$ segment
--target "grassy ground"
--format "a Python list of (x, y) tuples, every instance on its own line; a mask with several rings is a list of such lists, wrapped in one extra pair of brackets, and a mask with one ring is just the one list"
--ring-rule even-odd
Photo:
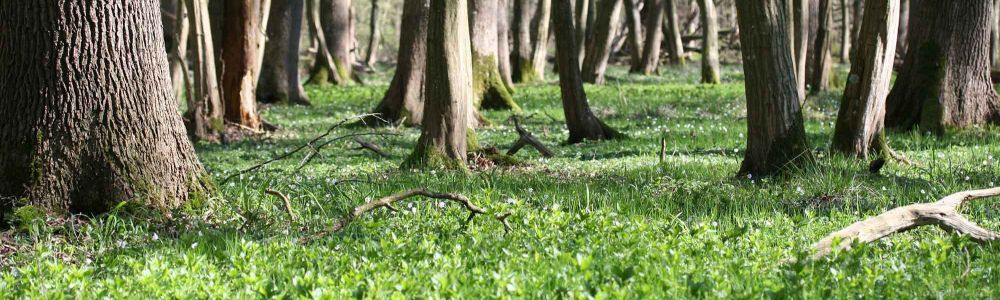
[[(810, 245), (831, 231), (901, 204), (932, 201), (951, 192), (1000, 185), (1000, 129), (993, 127), (955, 131), (942, 138), (909, 133), (890, 133), (890, 143), (918, 165), (888, 164), (881, 177), (867, 174), (867, 163), (833, 156), (828, 151), (839, 91), (811, 98), (806, 109), (807, 132), (819, 164), (792, 172), (791, 176), (754, 181), (735, 177), (745, 144), (745, 102), (739, 69), (727, 68), (723, 86), (696, 85), (696, 67), (656, 78), (629, 76), (614, 68), (608, 85), (586, 87), (597, 115), (632, 137), (626, 141), (560, 145), (566, 137), (557, 87), (553, 84), (519, 87), (515, 96), (530, 117), (526, 126), (554, 148), (557, 158), (544, 159), (531, 149), (518, 154), (526, 166), (485, 168), (469, 174), (398, 170), (420, 132), (412, 128), (382, 130), (396, 135), (366, 138), (382, 145), (393, 157), (386, 160), (356, 149), (349, 141), (335, 142), (298, 172), (301, 154), (219, 185), (222, 197), (197, 208), (177, 212), (172, 222), (149, 224), (126, 208), (104, 217), (55, 225), (27, 221), (6, 234), (21, 248), (1, 259), (0, 297), (231, 298), (536, 298), (995, 298), (1000, 297), (1000, 257), (995, 246), (983, 246), (935, 228), (922, 228), (819, 261), (794, 263), (786, 261), (808, 255)], [(284, 129), (268, 137), (220, 145), (197, 145), (203, 162), (217, 180), (300, 145), (341, 119), (367, 111), (382, 96), (383, 84), (365, 87), (309, 89), (316, 107), (269, 107), (262, 116)], [(506, 234), (499, 223), (484, 217), (463, 228), (464, 211), (457, 205), (422, 199), (399, 205), (400, 212), (381, 211), (361, 218), (343, 232), (303, 245), (297, 239), (329, 226), (352, 207), (366, 200), (417, 187), (464, 194), (493, 212), (511, 212), (512, 233)], [(477, 130), (481, 145), (505, 148), (517, 137), (504, 112), (485, 112), (497, 125)], [(985, 199), (966, 208), (964, 213), (987, 228), (1000, 229), (999, 202)], [(278, 199), (261, 193), (267, 187), (287, 193), (300, 219), (293, 221)], [(659, 138), (668, 140), (667, 160), (659, 162)], [(334, 135), (367, 132), (362, 129), (341, 128)]]

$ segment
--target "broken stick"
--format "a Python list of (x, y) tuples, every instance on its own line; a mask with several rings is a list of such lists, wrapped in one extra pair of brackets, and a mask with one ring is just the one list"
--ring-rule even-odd
[(516, 130), (519, 135), (519, 139), (513, 144), (507, 153), (507, 155), (515, 155), (519, 150), (525, 146), (531, 146), (540, 152), (544, 157), (548, 158), (554, 156), (554, 153), (523, 127), (520, 124), (517, 116), (511, 116), (515, 126)]
[(354, 138), (354, 141), (359, 144), (359, 147), (355, 149), (366, 149), (372, 151), (380, 156), (386, 158), (391, 157), (386, 153), (377, 145), (363, 140), (359, 138)]

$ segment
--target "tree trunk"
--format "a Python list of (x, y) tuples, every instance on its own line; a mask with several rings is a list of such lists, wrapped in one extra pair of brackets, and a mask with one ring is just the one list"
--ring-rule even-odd
[(590, 10), (590, 8), (595, 0), (576, 0), (574, 8), (576, 14), (574, 19), (575, 23), (575, 38), (576, 42), (575, 46), (578, 53), (578, 67), (582, 66), (585, 55), (585, 51), (588, 28), (589, 24), (588, 20), (591, 20), (594, 12)]
[(661, 46), (663, 37), (663, 17), (665, 0), (648, 0), (649, 10), (650, 10), (646, 20), (646, 36), (642, 55), (641, 70), (641, 74), (649, 75), (658, 74), (658, 70)]
[(629, 50), (630, 68), (630, 72), (635, 73), (641, 72), (643, 68), (642, 63), (642, 53), (643, 49), (642, 32), (642, 26), (639, 8), (639, 0), (622, 0), (625, 7), (627, 34), (627, 41)]
[(990, 122), (1000, 122), (1000, 102), (990, 78), (990, 24), (992, 12), (991, 1), (917, 1), (912, 9), (914, 14), (909, 34), (908, 51), (887, 102), (886, 125), (907, 130), (918, 124), (921, 130), (942, 133), (945, 126), (965, 127)]
[(895, 55), (896, 36), (898, 32), (900, 7), (900, 0), (889, 0), (885, 1), (867, 1), (865, 9), (866, 13), (857, 43), (858, 53), (851, 65), (851, 70), (841, 103), (833, 138), (832, 149), (847, 155), (867, 159), (870, 151), (877, 151), (888, 154), (884, 133), (885, 100), (888, 93)]
[(472, 57), (473, 87), (473, 100), (476, 107), (481, 107), (485, 109), (504, 109), (520, 111), (520, 109), (514, 101), (511, 95), (511, 89), (504, 83), (499, 71), (498, 55), (499, 50), (498, 29), (497, 22), (499, 9), (497, 0), (472, 0), (469, 8)]
[(185, 93), (187, 78), (188, 75), (184, 72), (186, 61), (188, 41), (190, 30), (187, 18), (187, 10), (184, 4), (177, 0), (165, 0), (161, 2), (161, 10), (164, 14), (162, 19), (164, 27), (164, 33), (167, 55), (170, 65), (171, 79), (175, 96), (179, 100)]
[(256, 109), (256, 73), (260, 70), (255, 70), (259, 33), (260, 19), (258, 15), (260, 8), (260, 0), (225, 0), (225, 14), (223, 22), (224, 44), (221, 55), (223, 64), (222, 79), (222, 94), (225, 106), (225, 121), (254, 130), (261, 128), (261, 122)]
[[(548, 41), (542, 41), (547, 33), (550, 0), (514, 0), (514, 16), (513, 20), (515, 28), (514, 49), (511, 56), (513, 81), (520, 83), (529, 83), (544, 80), (544, 59), (541, 65), (537, 65), (536, 54), (540, 42), (544, 46)], [(545, 21), (541, 20), (544, 16)]]
[(796, 80), (796, 89), (800, 100), (806, 100), (806, 78), (809, 53), (810, 29), (810, 22), (809, 18), (810, 14), (809, 4), (810, 0), (793, 0), (795, 8), (794, 23), (794, 57)]
[(427, 52), (428, 0), (413, 0), (404, 2), (401, 24), (401, 28), (406, 28), (400, 32), (399, 47), (396, 70), (385, 95), (373, 111), (376, 116), (363, 120), (368, 126), (381, 126), (393, 124), (404, 120), (409, 125), (416, 125), (421, 124), (424, 114), (424, 87)]
[(211, 192), (210, 181), (184, 131), (171, 86), (158, 1), (110, 1), (88, 0), (71, 1), (36, 0), (32, 1), (0, 1), (0, 66), (17, 72), (3, 72), (0, 76), (0, 145), (0, 201), (0, 216), (10, 213), (15, 205), (28, 205), (55, 213), (105, 213), (123, 200), (158, 209), (176, 208), (190, 199), (207, 197)]
[(897, 40), (896, 53), (901, 54), (906, 53), (907, 49), (907, 40), (909, 25), (910, 6), (911, 2), (910, 0), (900, 0), (900, 13)]
[(513, 84), (511, 60), (510, 56), (511, 52), (510, 41), (510, 28), (508, 14), (508, 9), (509, 5), (507, 0), (497, 0), (497, 5), (499, 9), (497, 11), (497, 27), (498, 43), (497, 52), (498, 70), (505, 85), (513, 92)]
[(587, 44), (586, 56), (582, 68), (582, 76), (584, 81), (589, 83), (600, 84), (604, 84), (604, 76), (611, 51), (612, 42), (614, 38), (614, 34), (618, 32), (618, 27), (621, 22), (622, 0), (594, 0), (599, 2), (600, 7), (596, 12), (597, 14), (593, 29), (594, 34)]
[(736, 1), (737, 14), (746, 83), (748, 134), (747, 150), (739, 173), (752, 178), (777, 174), (794, 166), (811, 161), (811, 155), (806, 139), (799, 99), (796, 91), (794, 65), (789, 52), (787, 28), (783, 5), (777, 0), (761, 0), (757, 1)]
[(670, 57), (669, 63), (673, 65), (678, 65), (682, 66), (686, 65), (686, 55), (684, 50), (680, 25), (677, 13), (676, 0), (661, 0), (665, 2), (667, 28), (666, 33), (667, 47)]
[(814, 47), (816, 52), (813, 56), (813, 75), (810, 82), (810, 87), (811, 93), (815, 93), (828, 90), (829, 88), (831, 62), (832, 58), (831, 52), (832, 36), (831, 32), (832, 20), (831, 0), (819, 0), (818, 27)]
[(579, 67), (575, 62), (579, 61), (575, 38), (574, 20), (572, 15), (571, 0), (556, 0), (556, 6), (554, 13), (554, 21), (557, 51), (557, 65), (559, 69), (559, 78), (561, 94), (567, 127), (569, 131), (568, 143), (577, 143), (587, 140), (617, 139), (625, 136), (609, 127), (599, 120), (590, 110)]
[[(864, 12), (863, 9), (863, 0), (853, 0), (852, 5), (851, 11), (852, 21), (852, 41), (857, 42), (860, 30)], [(855, 52), (852, 47), (851, 55), (853, 60)]]
[(372, 0), (372, 4), (369, 27), (369, 31), (370, 33), (367, 45), (367, 52), (365, 58), (365, 65), (370, 69), (374, 69), (375, 66), (378, 60), (378, 50), (380, 46), (382, 34), (380, 28), (381, 16), (382, 14), (380, 0)]
[(840, 0), (839, 3), (840, 7), (841, 19), (840, 42), (841, 46), (839, 56), (839, 58), (842, 63), (846, 63), (850, 60), (851, 38), (851, 25), (849, 4), (849, 0)]
[(535, 18), (533, 22), (532, 41), (533, 48), (531, 53), (532, 67), (536, 72), (535, 77), (537, 81), (544, 81), (544, 76), (548, 55), (548, 43), (550, 39), (551, 9), (551, 0), (538, 0), (538, 4), (536, 8)]
[(311, 83), (320, 84), (332, 83), (338, 85), (348, 85), (352, 83), (353, 64), (355, 63), (353, 20), (351, 5), (351, 0), (320, 0), (317, 8), (319, 15), (320, 31), (325, 40), (327, 51), (330, 55), (331, 62), (317, 63), (312, 70)]
[(991, 55), (993, 70), (1000, 70), (1000, 0), (993, 0), (993, 19), (991, 22), (991, 46), (992, 48)]
[(268, 41), (262, 63), (261, 73), (257, 86), (257, 97), (260, 102), (269, 103), (291, 103), (303, 105), (309, 105), (309, 101), (298, 79), (299, 46), (301, 35), (303, 0), (288, 0), (284, 1), (276, 1), (270, 12), (269, 25), (267, 29)]
[(403, 164), (403, 168), (429, 168), (466, 169), (466, 154), (468, 147), (468, 136), (475, 133), (468, 127), (472, 114), (471, 99), (473, 98), (470, 35), (468, 17), (468, 6), (466, 0), (431, 0), (429, 15), (427, 39), (427, 73), (425, 91), (427, 97), (423, 106), (426, 113), (420, 137), (412, 154)]
[(192, 50), (192, 94), (187, 96), (188, 110), (185, 115), (188, 132), (194, 139), (212, 142), (217, 141), (224, 127), (223, 120), (224, 108), (223, 108), (216, 64), (217, 60), (209, 16), (208, 0), (182, 0), (187, 8), (192, 34), (189, 40), (189, 46)]
[(321, 0), (304, 0), (307, 1), (307, 21), (309, 24), (309, 31), (316, 44), (316, 59), (310, 71), (310, 75), (307, 84), (320, 85), (326, 85), (331, 83), (343, 81), (336, 72), (330, 72), (333, 59), (321, 21)]
[(714, 1), (710, 0), (697, 0), (701, 13), (701, 19), (703, 35), (702, 42), (702, 59), (701, 82), (709, 84), (717, 84), (721, 83), (720, 76), (719, 49), (717, 11), (716, 12)]

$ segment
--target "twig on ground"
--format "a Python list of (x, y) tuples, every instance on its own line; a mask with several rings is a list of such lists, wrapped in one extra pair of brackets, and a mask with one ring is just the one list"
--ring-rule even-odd
[(278, 197), (282, 200), (286, 211), (293, 222), (297, 222), (298, 220), (297, 214), (293, 210), (290, 202), (288, 197), (281, 192), (270, 189), (266, 189), (264, 193)]
[(529, 132), (521, 126), (517, 116), (512, 116), (509, 118), (513, 120), (516, 130), (519, 135), (519, 139), (513, 144), (507, 153), (507, 155), (515, 155), (519, 150), (525, 146), (531, 146), (540, 152), (546, 158), (554, 156), (554, 153)]

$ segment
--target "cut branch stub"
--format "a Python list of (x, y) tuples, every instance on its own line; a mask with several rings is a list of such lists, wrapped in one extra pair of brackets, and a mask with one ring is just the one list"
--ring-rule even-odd
[(913, 204), (893, 209), (874, 217), (853, 224), (839, 231), (832, 233), (814, 245), (815, 252), (813, 259), (822, 257), (836, 250), (849, 250), (855, 241), (862, 244), (878, 240), (889, 235), (924, 225), (935, 225), (967, 235), (975, 241), (983, 243), (989, 243), (1000, 239), (1000, 234), (981, 227), (968, 220), (958, 213), (958, 208), (967, 201), (1000, 195), (1000, 187), (995, 188), (960, 192), (947, 196), (936, 202)]
[(521, 126), (517, 117), (513, 115), (511, 118), (515, 125), (516, 130), (519, 135), (519, 139), (512, 145), (506, 155), (514, 156), (519, 150), (525, 146), (531, 146), (540, 152), (545, 158), (553, 157), (554, 153), (529, 132)]

